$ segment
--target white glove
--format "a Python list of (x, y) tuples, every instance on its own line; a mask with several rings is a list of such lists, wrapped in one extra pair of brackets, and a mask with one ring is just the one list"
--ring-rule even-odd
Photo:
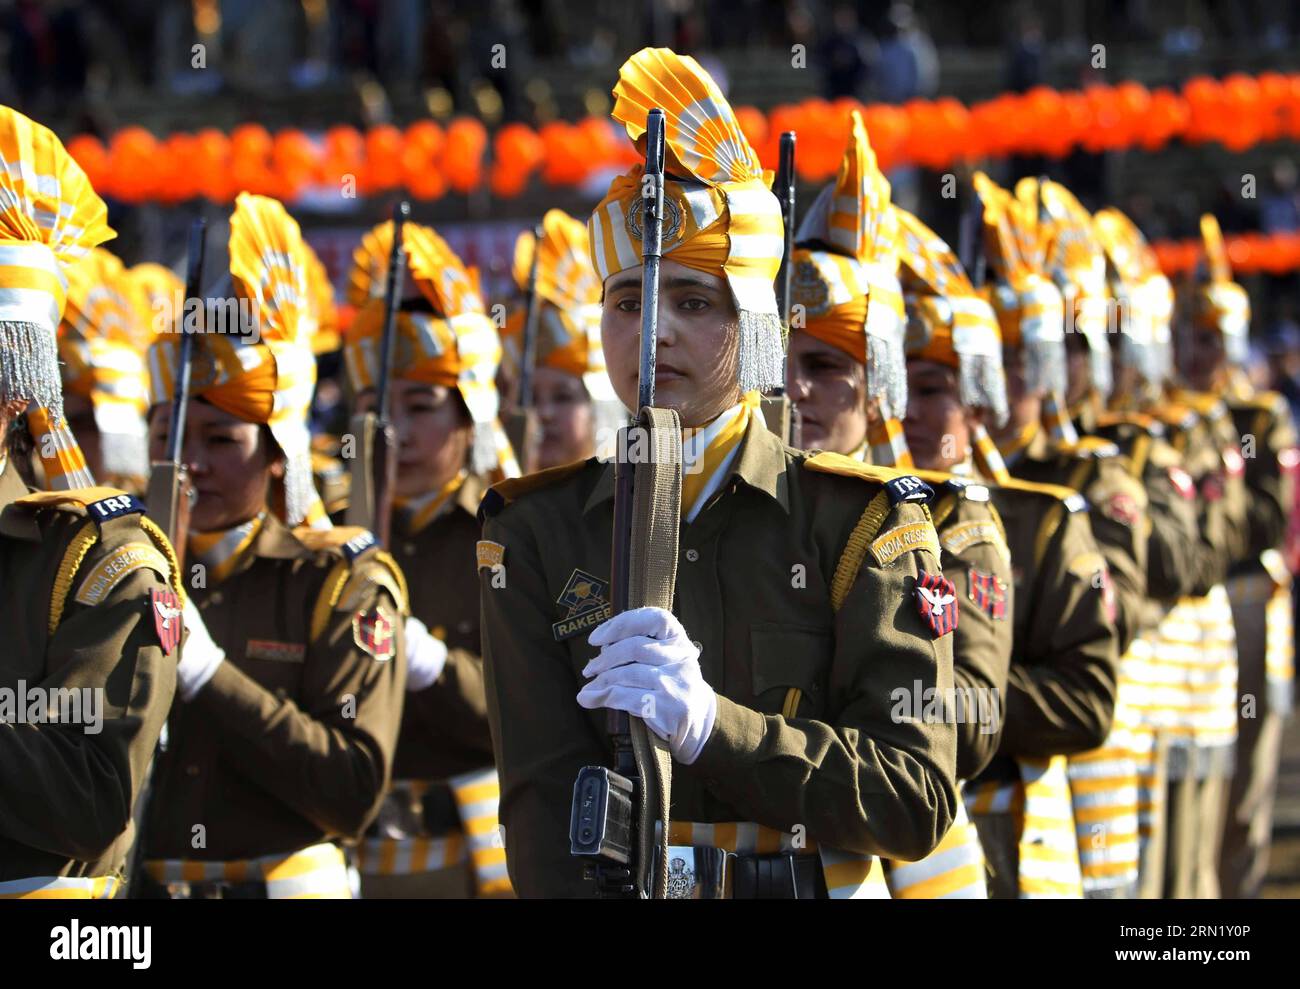
[(212, 639), (192, 598), (187, 595), (183, 609), (183, 619), (188, 635), (183, 644), (181, 660), (177, 667), (178, 690), (183, 701), (190, 701), (212, 677), (226, 657), (224, 652)]
[(678, 620), (671, 612), (659, 608), (645, 607), (621, 613), (599, 626), (589, 637), (589, 644), (601, 647), (600, 653), (584, 667), (582, 675), (595, 678), (577, 694), (578, 703), (587, 709), (614, 708), (642, 718), (656, 735), (668, 742), (674, 759), (687, 766), (695, 761), (710, 736), (716, 716), (717, 700), (715, 692), (703, 679), (698, 660), (699, 652)]
[(446, 663), (448, 650), (444, 642), (431, 634), (423, 622), (412, 616), (405, 621), (405, 652), (407, 663), (407, 692), (414, 692), (426, 689), (438, 679)]

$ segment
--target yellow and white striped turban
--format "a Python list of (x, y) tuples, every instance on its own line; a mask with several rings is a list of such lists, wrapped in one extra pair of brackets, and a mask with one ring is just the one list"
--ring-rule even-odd
[[(757, 157), (720, 89), (694, 59), (666, 49), (645, 48), (625, 62), (614, 90), (613, 119), (623, 124), (634, 143), (642, 140), (649, 111), (657, 107), (665, 112), (666, 161), (664, 191), (663, 256), (698, 271), (721, 277), (727, 282), (737, 311), (739, 328), (739, 384), (743, 391), (783, 386), (782, 327), (773, 285), (784, 251), (781, 211)], [(641, 265), (643, 165), (637, 165), (626, 175), (616, 178), (588, 221), (592, 260), (603, 284), (611, 275)]]
[(1163, 384), (1171, 370), (1170, 328), (1173, 314), (1173, 289), (1145, 238), (1129, 217), (1114, 207), (1107, 207), (1095, 212), (1093, 220), (1094, 231), (1104, 250), (1112, 278), (1112, 293), (1119, 305), (1120, 361), (1125, 366), (1134, 368), (1151, 384)]
[(899, 226), (900, 277), (907, 309), (906, 351), (908, 356), (945, 364), (958, 370), (962, 402), (969, 407), (990, 410), (998, 423), (1005, 422), (1008, 412), (1000, 326), (990, 304), (978, 294), (950, 246), (911, 213), (894, 204)]
[(1193, 297), (1192, 316), (1198, 325), (1214, 328), (1221, 333), (1229, 362), (1242, 367), (1249, 359), (1249, 338), (1250, 304), (1249, 297), (1244, 287), (1234, 281), (1228, 254), (1217, 219), (1212, 213), (1201, 216), (1200, 225), (1207, 263), (1205, 277), (1199, 281)]
[(1027, 388), (1062, 397), (1068, 387), (1064, 335), (1064, 301), (1061, 292), (1047, 274), (1047, 258), (1051, 243), (1051, 226), (1040, 218), (1036, 179), (1021, 181), (1014, 194), (995, 184), (984, 172), (975, 172), (974, 184), (983, 206), (983, 220), (989, 256), (999, 276), (988, 296), (999, 321), (1004, 344), (1021, 350), (1025, 358), (1025, 376)]
[(1064, 185), (1047, 179), (1040, 188), (1042, 202), (1053, 228), (1048, 265), (1050, 275), (1062, 293), (1067, 315), (1067, 332), (1080, 332), (1088, 343), (1093, 386), (1104, 398), (1109, 396), (1113, 386), (1109, 336), (1110, 320), (1105, 255), (1093, 228), (1091, 215)]
[(172, 332), (176, 321), (184, 315), (185, 287), (180, 277), (163, 265), (151, 262), (142, 262), (128, 269), (127, 273), (136, 283), (135, 298), (145, 307), (143, 325), (148, 328), (150, 336)]
[[(206, 331), (195, 336), (191, 393), (243, 421), (268, 425), (287, 460), (283, 488), (270, 506), (292, 527), (305, 523), (318, 528), (329, 528), (329, 518), (313, 484), (308, 417), (316, 379), (316, 366), (309, 336), (314, 328), (307, 279), (307, 265), (300, 228), (277, 200), (241, 192), (230, 222), (230, 274), (240, 315), (240, 327), (213, 325), (213, 305), (209, 301)], [(151, 404), (172, 400), (179, 337), (174, 331), (156, 339), (149, 353)]]
[(333, 286), (324, 265), (309, 244), (304, 241), (303, 246), (308, 265), (307, 270), (308, 289), (311, 300), (311, 317), (315, 323), (315, 329), (311, 336), (313, 353), (320, 355), (338, 350), (341, 344), (337, 306)]
[(145, 416), (149, 404), (144, 356), (151, 337), (143, 290), (118, 259), (103, 248), (93, 248), (85, 258), (68, 268), (67, 302), (60, 328), (58, 345), (64, 390), (89, 398), (100, 437), (104, 470), (110, 474), (143, 478), (148, 474)]
[(54, 133), (7, 106), (0, 106), (0, 400), (28, 399), (28, 423), (50, 487), (63, 490), (93, 484), (82, 454), (64, 421), (55, 337), (67, 297), (66, 267), (84, 257), (89, 249), (116, 236), (106, 223), (107, 209), (78, 164), (69, 156)]
[[(563, 371), (581, 379), (592, 401), (619, 403), (608, 377), (601, 341), (601, 283), (591, 262), (586, 226), (561, 210), (551, 209), (543, 217), (543, 237), (537, 263), (535, 288), (540, 299), (536, 359), (538, 365)], [(532, 230), (524, 230), (517, 239), (512, 271), (518, 288), (526, 290), (532, 270), (536, 239)], [(522, 308), (508, 320), (501, 336), (507, 364), (517, 369), (522, 356), (522, 332), (527, 312)], [(612, 414), (623, 416), (621, 402)]]
[(890, 184), (879, 168), (859, 111), (851, 112), (849, 142), (836, 181), (823, 188), (799, 227), (790, 288), (794, 304), (801, 307), (802, 325), (792, 316), (793, 328), (799, 328), (867, 366), (867, 398), (878, 400), (884, 418), (903, 417), (907, 402), (904, 343), (906, 316), (898, 274), (898, 221), (890, 206)]
[[(409, 222), (402, 225), (408, 272), (433, 311), (403, 309), (397, 313), (393, 376), (457, 389), (475, 426), (470, 469), (484, 475), (495, 469), (511, 477), (519, 473), (514, 454), (499, 422), (499, 398), (494, 379), (502, 356), (501, 340), (479, 294), (477, 278), (433, 229)], [(344, 364), (353, 394), (378, 385), (384, 317), (387, 262), (392, 242), (391, 220), (368, 232), (354, 254), (354, 267), (350, 281), (350, 297), (361, 305), (343, 343)]]

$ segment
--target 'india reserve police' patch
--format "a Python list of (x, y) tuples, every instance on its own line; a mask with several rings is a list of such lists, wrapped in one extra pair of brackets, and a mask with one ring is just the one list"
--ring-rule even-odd
[(580, 569), (575, 568), (557, 602), (564, 611), (563, 617), (552, 626), (555, 641), (562, 641), (594, 628), (612, 616), (612, 608), (607, 598), (608, 583)]

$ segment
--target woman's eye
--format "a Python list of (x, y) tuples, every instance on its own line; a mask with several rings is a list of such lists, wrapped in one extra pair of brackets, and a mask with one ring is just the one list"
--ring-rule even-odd
[(640, 307), (640, 299), (623, 299), (616, 302), (616, 309), (622, 312), (629, 313), (639, 311)]
[(708, 301), (700, 298), (691, 298), (684, 300), (681, 304), (681, 308), (691, 311), (701, 311), (710, 307)]

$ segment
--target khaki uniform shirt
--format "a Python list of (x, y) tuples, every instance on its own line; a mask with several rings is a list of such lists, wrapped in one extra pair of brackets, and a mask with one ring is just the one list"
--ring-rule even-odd
[(1086, 499), (1093, 536), (1106, 562), (1113, 600), (1121, 654), (1143, 626), (1146, 597), (1147, 548), (1150, 526), (1147, 509), (1147, 494), (1140, 481), (1132, 476), (1114, 445), (1084, 437), (1073, 451), (1052, 450), (1046, 432), (1041, 429), (1016, 463), (1009, 465), (1014, 476), (1031, 482), (1064, 486), (1080, 492)]
[(1101, 745), (1111, 728), (1117, 687), (1118, 639), (1104, 599), (1100, 574), (1106, 564), (1091, 530), (1084, 497), (1064, 489), (1014, 482), (1010, 485), (991, 487), (994, 504), (1004, 522), (1011, 553), (1015, 590), (1014, 645), (1006, 699), (1005, 722), (998, 752), (983, 775), (988, 779), (1010, 780), (1020, 778), (1013, 758), (1035, 758), (1088, 751)]
[[(218, 583), (191, 590), (211, 637), (227, 653), (225, 662), (190, 702), (176, 701), (169, 720), (167, 746), (157, 766), (146, 832), (146, 859), (238, 860), (301, 849), (328, 839), (349, 839), (359, 835), (376, 811), (389, 780), (404, 698), (405, 670), (403, 617), (408, 607), (398, 571), (372, 548), (351, 557), (339, 531), (291, 530), (269, 514), (264, 525), (231, 574)], [(196, 844), (195, 825), (202, 825), (202, 845)]]
[(493, 757), (482, 668), (478, 583), (473, 579), (476, 545), (481, 531), (475, 514), (487, 485), (472, 475), (460, 486), (453, 503), (417, 532), (408, 532), (399, 511), (394, 513), (392, 551), (407, 577), (411, 597), (411, 613), (448, 644), (448, 658), (439, 679), (425, 690), (407, 694), (394, 771), (397, 779), (441, 780), (455, 774), (491, 766)]
[[(703, 676), (719, 695), (712, 734), (692, 766), (674, 766), (671, 814), (677, 821), (750, 821), (787, 831), (800, 824), (809, 839), (848, 851), (914, 860), (934, 849), (956, 812), (956, 732), (943, 720), (895, 716), (899, 703), (920, 712), (925, 692), (953, 688), (952, 634), (937, 635), (921, 612), (916, 587), (919, 574), (940, 571), (934, 532), (923, 506), (903, 499), (892, 505), (880, 478), (898, 478), (900, 473), (832, 457), (852, 467), (852, 476), (811, 468), (807, 454), (786, 447), (754, 416), (726, 482), (693, 523), (682, 525), (674, 612), (698, 646)], [(608, 612), (614, 467), (593, 460), (496, 485), (483, 503), (484, 541), (499, 548), (501, 563), (480, 570), (488, 703), (501, 786), (500, 810), (512, 883), (522, 896), (589, 895), (590, 889), (568, 847), (573, 782), (582, 766), (613, 764), (604, 710), (588, 711), (576, 704), (584, 666), (597, 652), (586, 639)], [(850, 535), (877, 496), (885, 519), (838, 612), (831, 607), (831, 583)], [(786, 717), (792, 687), (802, 692), (798, 708)]]
[[(86, 502), (71, 500), (58, 504), (21, 501), (28, 493), (11, 462), (0, 472), (0, 627), (5, 641), (0, 653), (0, 687), (16, 701), (33, 688), (77, 691), (59, 697), (58, 723), (39, 723), (30, 710), (5, 711), (0, 737), (0, 881), (39, 876), (97, 877), (121, 872), (134, 835), (132, 810), (174, 694), (179, 649), (164, 654), (151, 593), (168, 591), (170, 545), (143, 529), (142, 515), (132, 510), (97, 524)], [(90, 504), (117, 493), (98, 487), (83, 492)]]
[(1013, 644), (1014, 614), (1013, 574), (1003, 524), (991, 502), (989, 487), (940, 472), (920, 470), (915, 472), (938, 492), (930, 510), (939, 535), (943, 573), (956, 587), (961, 616), (954, 634), (954, 679), (966, 705), (957, 722), (958, 740), (957, 773), (962, 780), (976, 777), (994, 755), (999, 745)]

